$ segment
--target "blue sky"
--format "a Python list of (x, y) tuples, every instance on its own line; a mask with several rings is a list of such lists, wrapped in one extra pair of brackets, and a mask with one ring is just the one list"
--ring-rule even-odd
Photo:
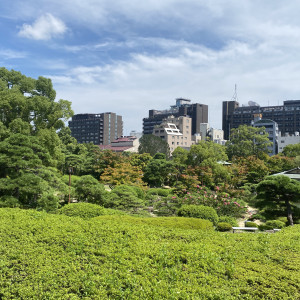
[(111, 111), (123, 115), (125, 136), (132, 130), (142, 131), (142, 118), (147, 117), (149, 109), (164, 109), (175, 103), (175, 98), (182, 97), (190, 99), (195, 103), (209, 104), (209, 122), (212, 127), (221, 128), (221, 111), (222, 101), (231, 100), (236, 83), (238, 99), (241, 104), (247, 104), (249, 100), (257, 102), (261, 105), (277, 105), (288, 99), (300, 99), (300, 1), (258, 0), (150, 0), (146, 1), (106, 0), (13, 0), (8, 3), (0, 0), (0, 66), (20, 71), (24, 74), (36, 78), (41, 75), (52, 79), (58, 98), (70, 100), (75, 113), (98, 113)]

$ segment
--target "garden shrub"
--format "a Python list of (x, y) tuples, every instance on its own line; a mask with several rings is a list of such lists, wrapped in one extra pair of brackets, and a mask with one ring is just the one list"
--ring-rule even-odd
[(93, 203), (103, 205), (104, 199), (105, 196), (107, 192), (105, 190), (104, 185), (99, 183), (100, 182), (90, 175), (85, 175), (80, 177), (80, 178), (77, 182), (75, 187), (76, 195), (78, 201)]
[(238, 222), (237, 221), (234, 217), (226, 216), (219, 216), (219, 223), (229, 223), (232, 227), (236, 227), (238, 226)]
[(217, 230), (222, 232), (231, 231), (232, 229), (232, 225), (228, 223), (225, 222), (221, 222), (217, 224), (217, 228), (216, 228)]
[(80, 202), (82, 203), (71, 203), (64, 206), (56, 212), (59, 214), (63, 214), (72, 217), (79, 217), (85, 219), (93, 218), (101, 215), (105, 215), (106, 211), (103, 207), (96, 204), (86, 203)]
[(247, 299), (298, 300), (300, 295), (300, 262), (298, 258), (300, 225), (287, 227), (278, 234), (226, 234), (212, 230), (198, 230), (179, 227), (187, 221), (203, 222), (199, 219), (178, 218), (178, 224), (176, 218), (143, 218), (119, 216), (100, 216), (92, 219), (72, 218), (62, 215), (56, 215), (34, 210), (24, 210), (12, 208), (0, 208), (0, 251), (1, 255), (0, 282), (0, 299), (156, 299), (227, 299)]
[(254, 227), (258, 228), (258, 226), (255, 222), (247, 221), (246, 223), (245, 221), (245, 226), (248, 227)]
[(19, 203), (18, 199), (12, 196), (4, 196), (0, 197), (0, 207), (6, 207), (11, 208), (20, 207), (20, 203)]
[(231, 196), (227, 193), (221, 192), (219, 187), (217, 186), (215, 191), (213, 191), (209, 188), (197, 185), (197, 191), (189, 191), (185, 189), (177, 192), (179, 197), (178, 201), (183, 204), (191, 204), (209, 206), (214, 208), (219, 216), (231, 216), (237, 218), (242, 216), (246, 211), (246, 204), (243, 200), (235, 198)]
[(218, 221), (218, 216), (214, 208), (206, 206), (200, 205), (182, 205), (181, 208), (180, 208), (177, 213), (179, 215), (177, 216), (198, 218), (210, 220), (214, 225), (216, 225)]
[(287, 225), (283, 222), (279, 220), (270, 220), (268, 221), (264, 224), (268, 229), (281, 229)]
[(122, 185), (115, 187), (111, 192), (107, 192), (104, 199), (103, 198), (103, 203), (104, 207), (108, 208), (112, 208), (116, 209), (125, 210), (132, 213), (136, 213), (141, 210), (145, 207), (145, 203), (144, 200), (139, 198), (139, 194), (135, 187), (127, 185)]
[(156, 188), (152, 188), (147, 191), (146, 196), (147, 199), (151, 199), (153, 195), (158, 196), (166, 197), (173, 191), (170, 189)]

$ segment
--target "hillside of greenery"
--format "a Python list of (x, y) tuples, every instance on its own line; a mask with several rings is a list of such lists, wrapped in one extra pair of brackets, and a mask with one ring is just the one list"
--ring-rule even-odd
[(288, 227), (275, 234), (255, 233), (234, 234), (215, 232), (208, 221), (200, 226), (201, 220), (196, 220), (200, 227), (190, 228), (188, 218), (145, 218), (117, 215), (104, 215), (87, 219), (14, 208), (1, 208), (0, 213), (0, 299), (7, 299), (281, 299), (300, 299), (300, 242), (299, 225)]

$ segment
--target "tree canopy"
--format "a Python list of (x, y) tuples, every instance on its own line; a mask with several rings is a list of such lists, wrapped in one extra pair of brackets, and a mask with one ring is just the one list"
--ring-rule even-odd
[(160, 138), (151, 134), (147, 134), (149, 135), (143, 135), (140, 139), (140, 144), (138, 150), (140, 154), (144, 153), (148, 153), (152, 156), (153, 156), (157, 153), (164, 153), (168, 159), (169, 155), (170, 157), (170, 151), (168, 143)]
[(288, 221), (290, 225), (293, 225), (292, 209), (291, 202), (300, 202), (300, 182), (289, 178), (289, 177), (282, 175), (276, 176), (270, 176), (265, 179), (258, 184), (257, 189), (257, 198), (263, 200), (267, 202), (271, 202), (284, 203), (286, 207), (286, 212)]
[(231, 129), (230, 140), (226, 144), (226, 151), (230, 160), (235, 156), (240, 157), (247, 157), (253, 155), (260, 158), (264, 157), (269, 151), (268, 147), (272, 145), (268, 138), (268, 134), (266, 133), (265, 128), (257, 128), (250, 126), (245, 125), (241, 125), (237, 128)]

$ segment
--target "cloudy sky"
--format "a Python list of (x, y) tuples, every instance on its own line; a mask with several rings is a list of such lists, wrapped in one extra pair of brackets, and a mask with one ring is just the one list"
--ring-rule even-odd
[(25, 75), (35, 78), (41, 75), (52, 79), (58, 98), (70, 100), (75, 113), (98, 113), (111, 111), (123, 115), (125, 136), (132, 130), (142, 131), (142, 118), (147, 117), (149, 109), (165, 109), (175, 103), (175, 98), (182, 97), (190, 99), (195, 103), (209, 104), (209, 122), (212, 127), (221, 128), (221, 106), (223, 100), (231, 100), (236, 83), (238, 100), (242, 104), (247, 104), (249, 100), (257, 102), (261, 105), (277, 105), (288, 99), (300, 99), (300, 2), (295, 0), (284, 1), (280, 0), (158, 0), (142, 1), (138, 0), (13, 0), (9, 2), (0, 0), (0, 66), (20, 71)]

